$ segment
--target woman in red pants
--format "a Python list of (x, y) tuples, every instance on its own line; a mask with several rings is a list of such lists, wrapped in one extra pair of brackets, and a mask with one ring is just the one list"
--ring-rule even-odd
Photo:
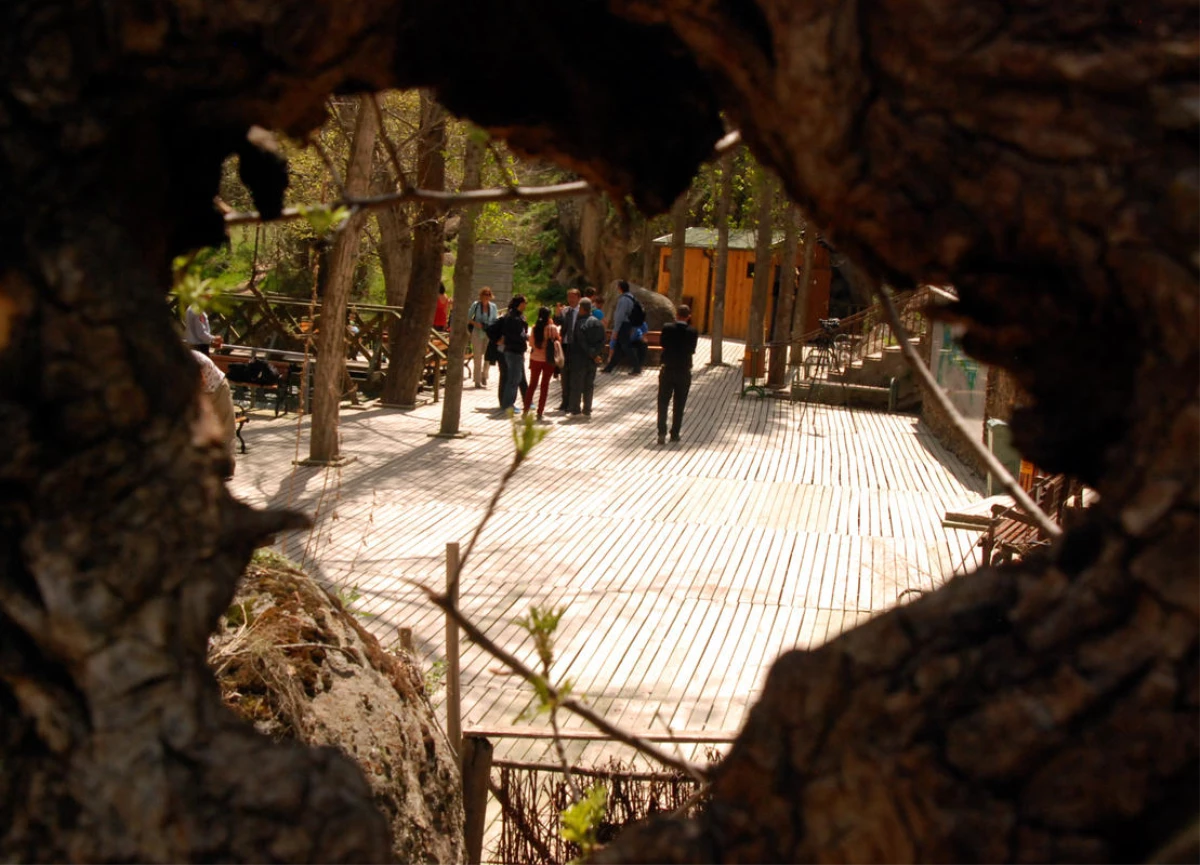
[(527, 413), (530, 409), (534, 392), (539, 389), (537, 409), (537, 421), (544, 422), (544, 412), (550, 380), (558, 369), (555, 359), (557, 352), (561, 353), (559, 330), (551, 319), (551, 309), (543, 305), (539, 310), (533, 331), (530, 349), (530, 367), (529, 384), (524, 396), (523, 412)]

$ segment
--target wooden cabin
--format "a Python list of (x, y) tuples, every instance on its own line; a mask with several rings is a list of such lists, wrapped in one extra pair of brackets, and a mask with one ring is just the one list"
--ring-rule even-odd
[[(686, 233), (682, 301), (692, 309), (692, 324), (702, 333), (710, 333), (712, 328), (712, 302), (717, 236), (716, 228), (687, 228)], [(724, 335), (732, 339), (747, 340), (755, 263), (756, 232), (752, 230), (730, 230), (729, 236), (724, 325)], [(817, 319), (828, 316), (832, 269), (828, 250), (818, 243), (815, 250), (805, 321), (806, 330), (816, 329)], [(773, 331), (773, 316), (779, 289), (779, 273), (784, 237), (783, 232), (775, 232), (772, 244), (772, 281), (765, 318), (767, 329), (766, 340)], [(669, 293), (672, 236), (668, 234), (654, 240), (660, 251), (656, 290), (663, 295)], [(801, 240), (797, 253), (797, 270), (803, 265), (803, 244)]]

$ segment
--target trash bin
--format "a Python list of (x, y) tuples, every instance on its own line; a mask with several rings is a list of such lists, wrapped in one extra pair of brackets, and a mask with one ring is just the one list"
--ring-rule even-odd
[[(993, 418), (986, 421), (988, 448), (997, 459), (1014, 477), (1018, 476), (1021, 470), (1021, 457), (1013, 445), (1011, 429), (1005, 421)], [(1002, 491), (993, 475), (989, 471), (987, 479), (987, 491), (989, 496), (1000, 494)]]
[(752, 349), (747, 347), (744, 352), (743, 365), (743, 378), (759, 378), (764, 376), (765, 372), (765, 348), (761, 348)]

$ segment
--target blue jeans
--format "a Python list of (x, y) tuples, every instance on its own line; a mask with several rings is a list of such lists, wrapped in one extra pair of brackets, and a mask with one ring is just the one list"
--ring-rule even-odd
[(511, 408), (515, 410), (515, 405), (524, 375), (524, 365), (525, 357), (524, 353), (504, 351), (502, 355), (502, 361), (506, 366), (506, 375), (504, 381), (504, 386), (501, 396), (501, 408), (507, 409)]

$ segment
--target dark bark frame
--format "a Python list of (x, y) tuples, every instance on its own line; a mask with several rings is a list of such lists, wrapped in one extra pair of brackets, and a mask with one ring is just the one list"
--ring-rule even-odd
[[(226, 4), (14, 0), (0, 6), (0, 356), (0, 730), (6, 762), (0, 783), (0, 851), (18, 859), (386, 859), (389, 844), (360, 776), (336, 753), (267, 744), (226, 716), (204, 664), (204, 643), (257, 539), (298, 520), (239, 506), (222, 487), (221, 445), (197, 413), (191, 367), (162, 301), (171, 255), (224, 235), (212, 201), (223, 156), (241, 148), (252, 123), (302, 134), (322, 121), (326, 93), (432, 85), (442, 101), (526, 151), (553, 155), (617, 197), (631, 191), (649, 211), (666, 207), (720, 134), (720, 103), (815, 225), (878, 279), (954, 282), (969, 352), (1008, 369), (1032, 401), (1013, 419), (1019, 447), (1043, 468), (1068, 472), (1097, 487), (1103, 500), (1041, 560), (971, 575), (812, 652), (782, 657), (716, 783), (706, 816), (629, 833), (603, 855), (614, 860), (923, 859), (1137, 859), (1196, 813), (1200, 355), (1197, 336), (1197, 7), (1183, 2), (1030, 4), (708, 0), (464, 3), (315, 0)], [(277, 205), (278, 167), (256, 161), (246, 178), (264, 212)], [(452, 47), (508, 86), (489, 90), (448, 58)]]

